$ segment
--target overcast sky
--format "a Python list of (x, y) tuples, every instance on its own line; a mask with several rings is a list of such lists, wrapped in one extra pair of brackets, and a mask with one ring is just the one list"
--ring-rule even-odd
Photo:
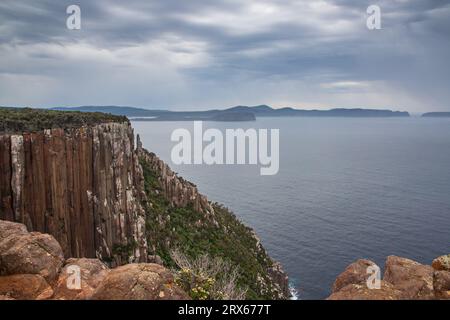
[[(0, 105), (41, 107), (91, 105), (125, 105), (151, 108), (190, 109), (222, 108), (237, 105), (269, 104), (275, 107), (319, 108), (346, 107), (389, 108), (414, 112), (450, 110), (450, 1), (430, 0), (212, 0), (132, 0), (122, 1), (100, 0), (57, 1), (23, 0), (1, 0), (0, 5)], [(381, 6), (382, 30), (368, 30), (366, 26), (367, 8), (371, 3)], [(77, 3), (81, 8), (81, 30), (67, 30), (66, 25), (66, 7)]]

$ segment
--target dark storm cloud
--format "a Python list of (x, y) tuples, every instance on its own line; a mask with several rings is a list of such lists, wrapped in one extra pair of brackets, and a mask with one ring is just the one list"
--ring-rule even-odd
[[(412, 110), (447, 109), (450, 98), (447, 88), (450, 81), (448, 57), (450, 53), (450, 1), (396, 0), (367, 1), (353, 0), (271, 0), (249, 1), (226, 0), (154, 1), (139, 0), (119, 1), (101, 0), (76, 2), (82, 10), (82, 29), (78, 31), (66, 30), (66, 9), (73, 1), (16, 1), (3, 0), (0, 4), (0, 84), (1, 104), (53, 105), (58, 104), (125, 104), (160, 107), (193, 107), (226, 106), (234, 104), (272, 103), (278, 105), (330, 107), (341, 106), (397, 107)], [(381, 6), (383, 30), (369, 31), (366, 27), (366, 8), (373, 3)]]

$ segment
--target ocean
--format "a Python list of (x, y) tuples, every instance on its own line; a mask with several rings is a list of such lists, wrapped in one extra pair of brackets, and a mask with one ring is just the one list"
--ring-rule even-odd
[(253, 122), (204, 122), (204, 128), (216, 128), (223, 131), (228, 128), (280, 129), (280, 167), (277, 175), (261, 177), (258, 165), (174, 165), (169, 155), (175, 143), (170, 141), (172, 130), (179, 128), (193, 129), (193, 122), (132, 122), (135, 132), (140, 134), (144, 147), (158, 155), (182, 176), (196, 184), (201, 192), (211, 200), (225, 204), (246, 224), (256, 231), (270, 255), (282, 263), (290, 278), (292, 288), (298, 299), (322, 299), (328, 296), (335, 278), (351, 263), (360, 258), (371, 259), (383, 268), (387, 255), (397, 255), (428, 264), (437, 256), (450, 253), (450, 119), (412, 117), (408, 118), (260, 118)]

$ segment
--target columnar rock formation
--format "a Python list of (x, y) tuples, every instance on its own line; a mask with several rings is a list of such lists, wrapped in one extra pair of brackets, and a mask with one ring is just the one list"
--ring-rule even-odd
[(145, 262), (147, 258), (147, 246), (145, 234), (145, 213), (141, 205), (141, 200), (145, 195), (142, 189), (143, 183), (142, 171), (135, 152), (133, 130), (128, 122), (118, 123), (114, 122), (76, 128), (43, 130), (38, 132), (0, 135), (0, 219), (24, 223), (29, 230), (50, 233), (61, 244), (65, 257), (77, 257), (100, 258), (114, 265), (119, 265), (129, 262)]

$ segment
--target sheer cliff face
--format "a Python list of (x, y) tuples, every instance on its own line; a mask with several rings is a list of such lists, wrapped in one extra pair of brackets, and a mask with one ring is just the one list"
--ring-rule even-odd
[(66, 257), (97, 257), (116, 265), (132, 262), (145, 262), (147, 258), (147, 246), (145, 234), (145, 213), (141, 205), (145, 193), (143, 191), (143, 175), (134, 148), (133, 131), (128, 122), (122, 123), (108, 123), (68, 130), (54, 129), (31, 133), (8, 135), (0, 135), (0, 219), (24, 223), (28, 229), (52, 234), (61, 245)]

